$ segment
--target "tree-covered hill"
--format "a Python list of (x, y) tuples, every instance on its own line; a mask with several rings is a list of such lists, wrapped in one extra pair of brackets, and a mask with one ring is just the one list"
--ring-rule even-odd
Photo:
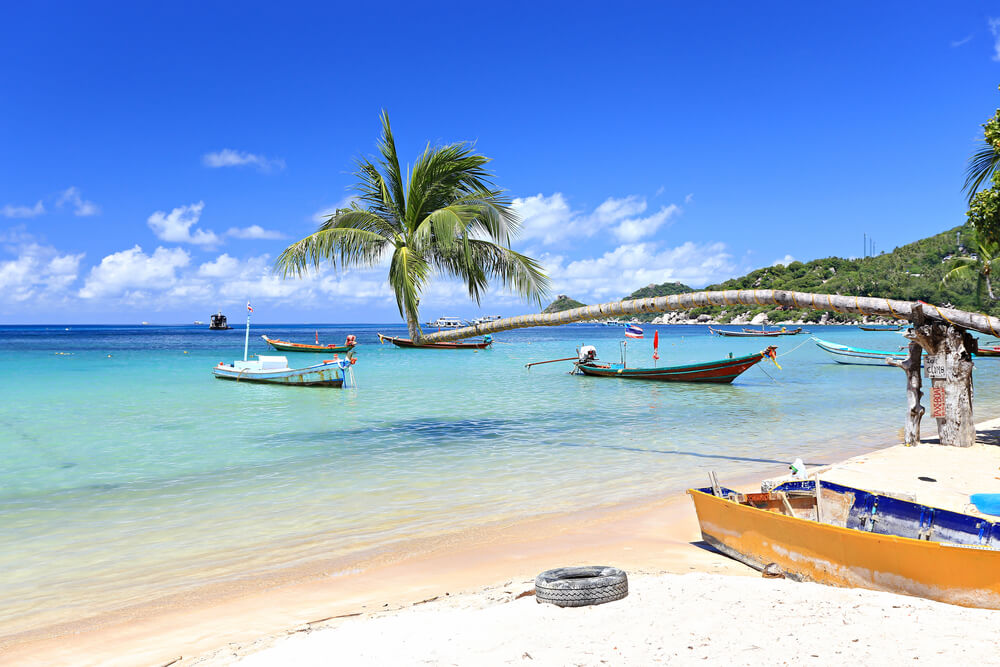
[[(951, 267), (952, 257), (971, 255), (975, 246), (972, 226), (966, 224), (878, 255), (859, 259), (827, 258), (761, 268), (741, 277), (708, 286), (704, 290), (751, 289), (776, 289), (820, 293), (847, 294), (906, 300), (921, 300), (940, 305), (951, 305), (958, 308), (1000, 314), (1000, 307), (984, 303), (977, 306), (975, 281), (970, 279), (953, 279), (946, 284), (941, 280)], [(689, 313), (691, 317), (706, 313), (725, 321), (744, 313), (768, 312), (770, 321), (797, 320), (816, 321), (823, 313), (812, 311), (793, 311), (768, 306), (751, 308), (740, 306), (728, 308), (698, 308)], [(642, 288), (623, 298), (628, 299), (697, 291), (683, 284), (672, 282)], [(852, 320), (857, 316), (829, 313), (833, 320)]]
[(680, 282), (675, 281), (658, 284), (651, 284), (639, 289), (624, 297), (625, 300), (631, 299), (655, 297), (691, 292), (696, 290)]
[(558, 295), (556, 299), (540, 312), (547, 314), (559, 312), (573, 308), (582, 307), (586, 305), (565, 295)]

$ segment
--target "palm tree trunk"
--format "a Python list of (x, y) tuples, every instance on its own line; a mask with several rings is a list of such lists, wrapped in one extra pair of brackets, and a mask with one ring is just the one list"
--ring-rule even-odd
[(418, 340), (421, 336), (421, 332), (417, 315), (411, 312), (407, 311), (406, 316), (408, 329), (412, 342), (418, 342)]
[[(728, 290), (724, 291), (690, 293), (593, 305), (550, 314), (533, 314), (506, 318), (483, 324), (430, 334), (423, 339), (427, 342), (447, 341), (527, 327), (560, 325), (573, 322), (644, 313), (654, 313), (707, 306), (756, 305), (786, 306), (793, 308), (892, 317), (902, 321), (925, 323), (910, 330), (915, 334), (927, 333), (924, 340), (915, 335), (917, 343), (931, 354), (940, 355), (944, 370), (932, 389), (944, 410), (937, 422), (941, 444), (963, 446), (974, 445), (975, 431), (972, 419), (972, 361), (970, 353), (974, 348), (974, 341), (964, 330), (968, 329), (1000, 337), (1000, 319), (981, 314), (915, 302), (843, 295), (818, 294), (773, 290)], [(907, 439), (914, 441), (919, 437), (919, 418), (921, 414), (919, 386), (909, 386), (908, 391), (911, 400)], [(908, 380), (913, 381), (912, 368)]]
[(985, 275), (985, 280), (989, 297), (991, 301), (995, 301), (996, 298), (993, 293), (991, 285), (991, 280), (989, 275)]
[(483, 324), (432, 333), (422, 337), (427, 342), (442, 342), (515, 329), (540, 326), (555, 326), (574, 322), (648, 313), (656, 313), (710, 306), (784, 306), (796, 309), (840, 312), (896, 318), (901, 321), (912, 321), (916, 311), (923, 307), (923, 314), (928, 320), (944, 322), (1000, 338), (1000, 319), (981, 314), (915, 302), (845, 295), (805, 293), (779, 290), (728, 290), (724, 291), (698, 292), (614, 302), (583, 307), (550, 314), (537, 313), (506, 318)]

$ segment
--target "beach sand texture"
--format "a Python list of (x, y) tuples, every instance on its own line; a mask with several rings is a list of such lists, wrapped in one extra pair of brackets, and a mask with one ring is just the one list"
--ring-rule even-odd
[(417, 664), (466, 665), (614, 665), (688, 664), (767, 665), (804, 664), (940, 664), (957, 661), (986, 665), (992, 658), (1000, 632), (996, 628), (998, 612), (956, 607), (930, 601), (865, 590), (841, 589), (781, 580), (693, 573), (689, 574), (630, 575), (630, 596), (620, 601), (594, 607), (562, 608), (536, 602), (533, 597), (512, 599), (522, 588), (533, 586), (530, 581), (378, 615), (344, 620), (334, 627), (293, 634), (244, 657), (254, 646), (219, 654), (201, 664), (258, 667), (281, 665), (394, 665)]

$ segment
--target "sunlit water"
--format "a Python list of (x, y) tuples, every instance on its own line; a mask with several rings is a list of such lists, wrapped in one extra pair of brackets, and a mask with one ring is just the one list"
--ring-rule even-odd
[[(216, 362), (242, 357), (243, 331), (211, 332), (202, 327), (0, 327), (0, 620), (0, 635), (241, 576), (264, 574), (318, 557), (349, 557), (410, 540), (537, 514), (586, 508), (662, 494), (704, 482), (708, 470), (739, 477), (802, 457), (808, 461), (896, 440), (905, 412), (903, 373), (896, 369), (838, 366), (804, 336), (777, 338), (782, 370), (764, 361), (728, 386), (657, 383), (571, 376), (569, 362), (524, 368), (526, 362), (572, 356), (580, 343), (595, 344), (603, 360), (619, 361), (621, 329), (586, 325), (500, 333), (492, 350), (478, 351), (405, 350), (378, 344), (375, 331), (402, 333), (398, 328), (355, 325), (293, 327), (260, 325), (251, 336), (251, 354), (267, 352), (259, 333), (311, 343), (316, 328), (324, 342), (341, 342), (349, 332), (358, 335), (356, 389), (299, 388), (218, 381), (210, 373)], [(705, 327), (660, 327), (660, 365), (684, 364), (758, 351), (775, 340), (709, 337)], [(906, 341), (894, 333), (869, 333), (842, 327), (811, 327), (820, 338), (872, 348), (895, 349)], [(977, 418), (997, 414), (1000, 361), (979, 361), (975, 377)], [(645, 340), (628, 343), (629, 365), (652, 365), (652, 326)], [(324, 356), (287, 353), (305, 366)]]

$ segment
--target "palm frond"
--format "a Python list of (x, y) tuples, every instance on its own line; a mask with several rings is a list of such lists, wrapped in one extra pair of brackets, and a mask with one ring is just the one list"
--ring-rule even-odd
[(372, 266), (378, 263), (391, 245), (391, 241), (381, 234), (366, 229), (333, 227), (319, 231), (287, 247), (275, 260), (273, 271), (284, 276), (295, 275), (300, 277), (310, 268), (318, 269), (321, 263), (330, 262), (333, 267)]
[(383, 109), (380, 115), (382, 126), (382, 134), (378, 143), (378, 148), (383, 157), (382, 164), (384, 168), (383, 177), (387, 186), (388, 193), (394, 208), (402, 216), (406, 209), (406, 202), (403, 179), (395, 144), (387, 111)]
[(962, 189), (967, 192), (970, 205), (974, 196), (984, 181), (994, 173), (1000, 163), (1000, 154), (991, 143), (984, 139), (982, 146), (970, 157), (966, 172), (966, 179)]
[(401, 316), (408, 322), (412, 319), (416, 321), (419, 329), (418, 309), (420, 296), (430, 274), (430, 267), (424, 259), (410, 247), (404, 245), (396, 248), (391, 259), (388, 280), (395, 294), (398, 308)]
[(466, 239), (462, 251), (436, 258), (435, 264), (442, 272), (458, 278), (464, 281), (471, 297), (479, 301), (491, 278), (509, 287), (520, 296), (538, 302), (540, 306), (548, 291), (549, 280), (540, 264), (536, 261), (505, 246), (481, 239)]

